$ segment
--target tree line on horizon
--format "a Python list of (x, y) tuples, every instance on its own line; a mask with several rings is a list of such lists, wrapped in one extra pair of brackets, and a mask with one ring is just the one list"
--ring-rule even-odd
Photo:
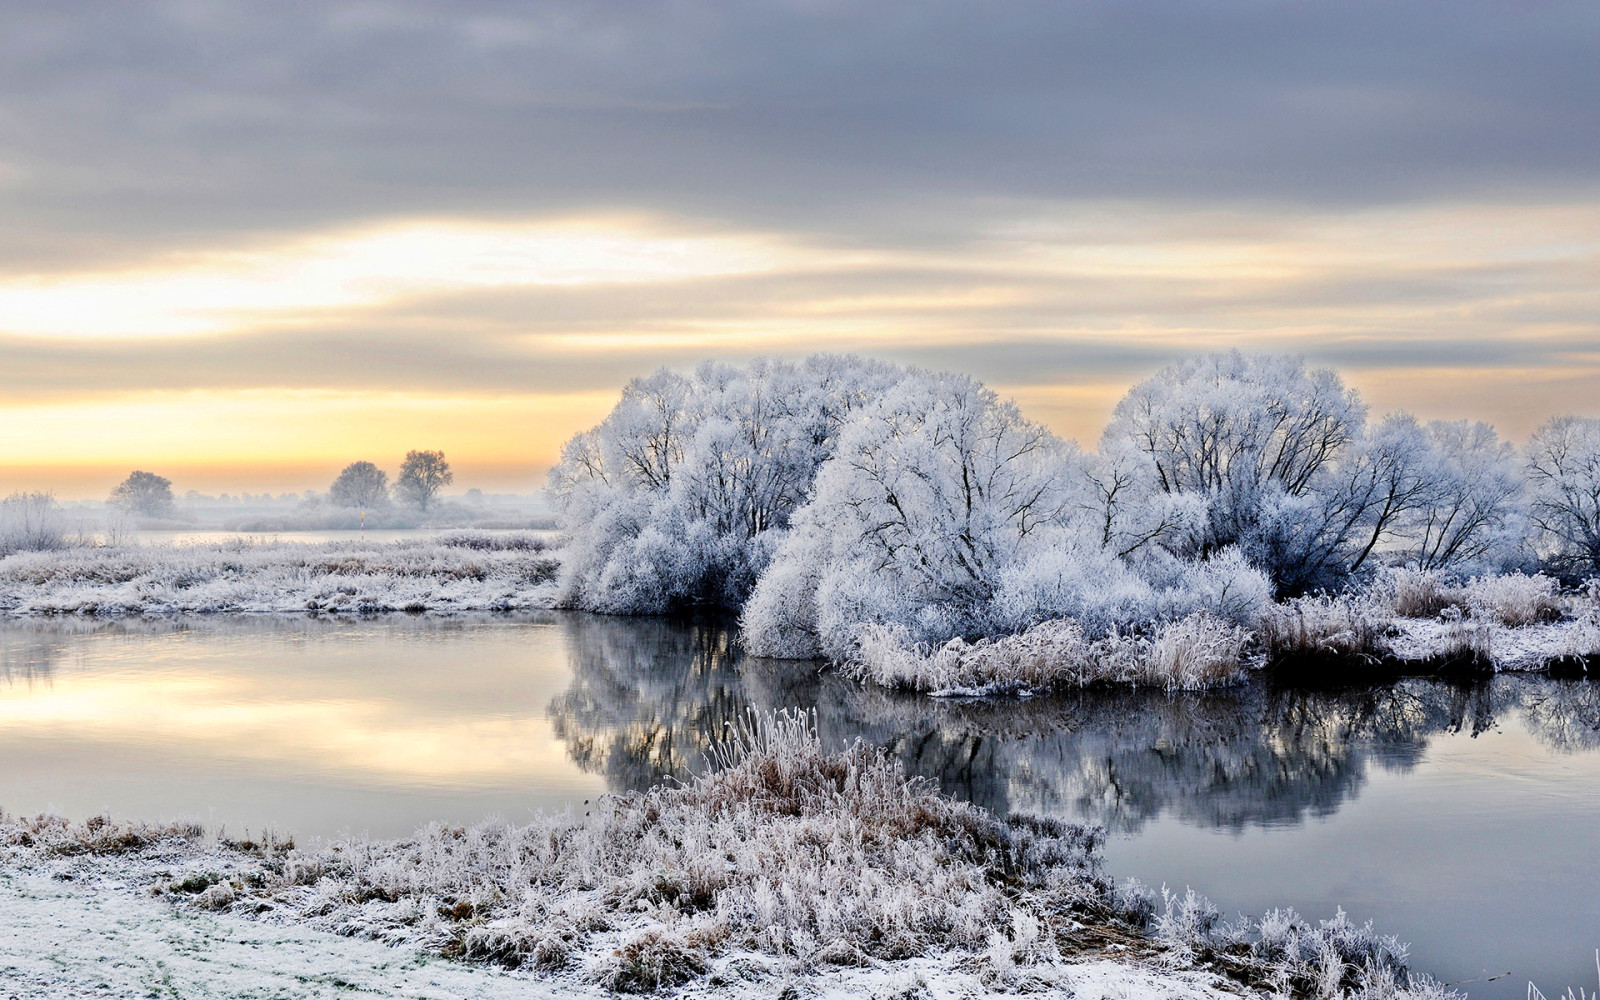
[[(442, 450), (413, 450), (407, 452), (392, 488), (384, 471), (370, 461), (355, 461), (346, 466), (331, 484), (327, 496), (334, 505), (353, 509), (374, 510), (386, 508), (392, 502), (399, 502), (425, 513), (432, 507), (443, 487), (453, 482), (453, 474)], [(143, 470), (135, 470), (111, 492), (108, 501), (113, 507), (146, 517), (163, 518), (172, 516), (176, 501), (168, 478)]]

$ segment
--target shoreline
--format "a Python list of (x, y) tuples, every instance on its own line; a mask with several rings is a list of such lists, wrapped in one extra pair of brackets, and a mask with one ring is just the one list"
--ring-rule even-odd
[[(470, 828), (429, 826), (395, 841), (341, 841), (304, 849), (276, 836), (231, 840), (208, 835), (197, 825), (0, 817), (0, 926), (10, 927), (10, 948), (45, 924), (70, 931), (77, 966), (108, 960), (130, 986), (163, 962), (141, 952), (138, 963), (105, 955), (130, 934), (143, 935), (159, 952), (198, 927), (208, 943), (178, 949), (181, 964), (216, 962), (233, 969), (231, 941), (292, 936), (311, 967), (303, 982), (330, 982), (327, 962), (350, 960), (352, 938), (381, 944), (400, 958), (378, 970), (384, 977), (500, 966), (560, 994), (653, 993), (682, 997), (789, 995), (939, 997), (1037, 992), (1066, 996), (1171, 996), (1200, 1000), (1242, 994), (1441, 1000), (1456, 995), (1405, 969), (1404, 945), (1336, 915), (1317, 924), (1283, 911), (1227, 925), (1205, 898), (1114, 883), (1105, 872), (1096, 828), (1019, 816), (1002, 819), (908, 779), (897, 761), (858, 742), (840, 753), (824, 752), (806, 715), (753, 716), (715, 755), (719, 767), (682, 784), (604, 796), (577, 814), (539, 815), (523, 828), (492, 820)], [(25, 970), (0, 936), (0, 965)], [(265, 976), (259, 961), (240, 975)]]

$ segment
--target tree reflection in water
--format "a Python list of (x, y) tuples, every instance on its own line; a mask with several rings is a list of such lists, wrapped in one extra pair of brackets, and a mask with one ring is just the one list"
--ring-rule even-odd
[(1408, 771), (1421, 760), (1430, 739), (1440, 734), (1484, 732), (1514, 712), (1545, 747), (1557, 753), (1600, 746), (1600, 689), (1592, 682), (1509, 675), (1468, 686), (1414, 678), (1390, 685), (1319, 691), (1273, 689), (1260, 683), (1196, 694), (1117, 690), (1021, 701), (964, 702), (890, 693), (817, 672), (816, 664), (744, 658), (727, 624), (574, 616), (565, 620), (574, 679), (548, 710), (579, 767), (605, 775), (613, 790), (639, 790), (669, 776), (682, 779), (704, 766), (707, 745), (746, 711), (795, 706), (816, 707), (822, 737), (836, 746), (860, 737), (899, 755), (910, 772), (932, 778), (946, 791), (1002, 813), (1012, 810), (1074, 816), (1130, 833), (1164, 813), (1198, 826), (1231, 830), (1289, 824), (1332, 813), (1361, 790), (1372, 767)]

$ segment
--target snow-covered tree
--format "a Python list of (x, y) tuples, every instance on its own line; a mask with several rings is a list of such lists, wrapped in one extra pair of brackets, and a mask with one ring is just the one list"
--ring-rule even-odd
[[(1264, 579), (1232, 554), (1212, 571), (1163, 553), (1136, 570), (1124, 557), (1139, 541), (1187, 518), (1157, 503), (1154, 514), (1124, 508), (1116, 464), (1087, 459), (1072, 445), (1022, 417), (1016, 406), (966, 376), (915, 372), (849, 422), (836, 453), (819, 471), (813, 500), (794, 515), (794, 527), (758, 584), (743, 614), (746, 646), (761, 655), (843, 657), (866, 624), (900, 627), (915, 641), (942, 641), (955, 636), (1016, 631), (1047, 618), (1070, 616), (1096, 631), (1151, 621), (1184, 602), (1172, 588), (1171, 571), (1191, 581), (1236, 571), (1252, 582), (1233, 588), (1252, 608), (1269, 593)], [(1201, 592), (1224, 598), (1229, 586), (1208, 584), (1195, 592), (1192, 610), (1217, 610)]]
[(166, 517), (172, 514), (174, 502), (170, 479), (145, 471), (135, 470), (111, 492), (108, 502), (113, 506), (129, 513), (153, 517)]
[(857, 623), (921, 617), (924, 630), (936, 634), (964, 631), (980, 616), (1025, 537), (1064, 523), (1084, 505), (1076, 492), (1084, 487), (1076, 449), (1021, 416), (1017, 408), (969, 377), (916, 371), (864, 410), (842, 431), (837, 452), (819, 471), (814, 496), (773, 569), (758, 587), (746, 618), (756, 625), (755, 646), (768, 653), (805, 645), (795, 631), (819, 633), (829, 654), (837, 655)]
[(389, 498), (388, 491), (387, 474), (369, 461), (357, 461), (346, 466), (331, 485), (328, 494), (329, 500), (335, 505), (352, 508), (370, 509), (387, 505)]
[(1491, 426), (1477, 421), (1435, 422), (1427, 424), (1426, 433), (1431, 451), (1426, 504), (1412, 508), (1402, 519), (1400, 557), (1407, 563), (1426, 569), (1499, 571), (1521, 559), (1527, 534), (1526, 481), (1515, 446), (1501, 440)]
[(422, 512), (426, 512), (432, 505), (440, 490), (453, 481), (453, 474), (442, 451), (415, 450), (407, 452), (395, 485), (395, 494)]
[(743, 368), (707, 362), (688, 375), (667, 370), (628, 383), (618, 404), (598, 427), (571, 438), (550, 478), (550, 490), (561, 521), (572, 538), (561, 576), (565, 601), (574, 606), (617, 613), (651, 613), (689, 604), (740, 608), (797, 510), (810, 493), (817, 469), (832, 452), (840, 429), (851, 413), (903, 376), (896, 366), (847, 356), (816, 355), (798, 364), (762, 358)]
[(1327, 581), (1348, 568), (1344, 561), (1351, 538), (1371, 510), (1367, 500), (1383, 475), (1374, 469), (1364, 476), (1358, 467), (1366, 414), (1364, 403), (1329, 369), (1308, 369), (1302, 357), (1230, 353), (1195, 356), (1168, 367), (1135, 386), (1119, 403), (1102, 440), (1102, 454), (1133, 447), (1149, 457), (1154, 486), (1166, 494), (1188, 498), (1205, 511), (1192, 530), (1164, 538), (1164, 545), (1175, 554), (1195, 559), (1235, 546), (1270, 575), (1282, 591), (1295, 592)]
[(1600, 419), (1569, 416), (1549, 420), (1531, 436), (1526, 452), (1526, 471), (1530, 486), (1530, 518), (1540, 532), (1543, 547), (1554, 560), (1577, 573), (1600, 573)]
[(0, 556), (17, 551), (34, 551), (61, 548), (65, 543), (65, 525), (61, 508), (52, 493), (17, 491), (0, 500)]

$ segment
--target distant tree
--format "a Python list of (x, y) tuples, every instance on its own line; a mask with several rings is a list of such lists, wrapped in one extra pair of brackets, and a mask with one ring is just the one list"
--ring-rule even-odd
[(1533, 434), (1527, 447), (1526, 469), (1532, 493), (1530, 518), (1543, 536), (1545, 550), (1559, 563), (1579, 573), (1600, 572), (1600, 419), (1568, 416), (1550, 420)]
[(395, 487), (396, 494), (421, 511), (428, 511), (440, 489), (453, 481), (453, 475), (442, 451), (414, 451), (408, 452), (402, 465)]
[(328, 494), (329, 500), (337, 506), (353, 508), (368, 509), (386, 505), (389, 499), (387, 474), (369, 461), (357, 461), (346, 466), (331, 485)]
[(145, 471), (135, 470), (110, 493), (109, 501), (112, 505), (128, 512), (153, 517), (171, 516), (174, 502), (170, 479)]

